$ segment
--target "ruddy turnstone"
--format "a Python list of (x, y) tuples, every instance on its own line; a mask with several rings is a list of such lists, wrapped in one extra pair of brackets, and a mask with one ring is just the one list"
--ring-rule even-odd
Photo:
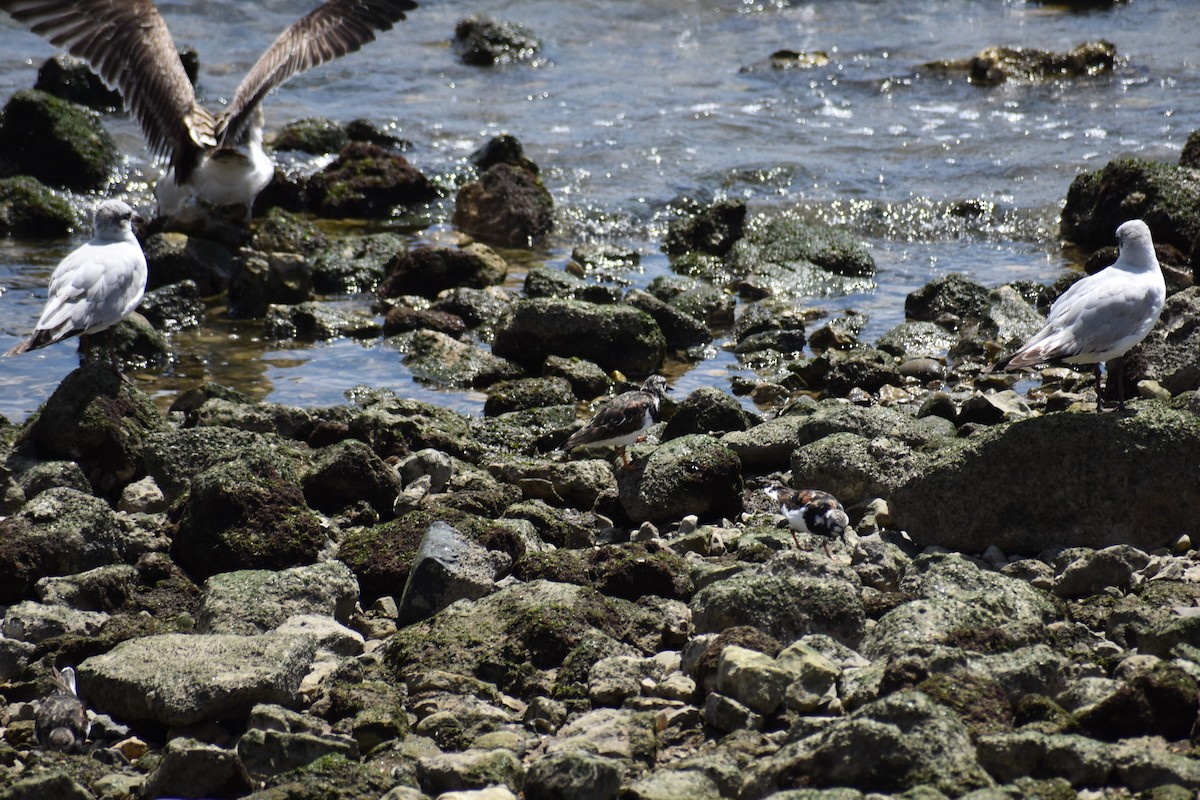
[(78, 696), (74, 669), (67, 667), (60, 671), (52, 668), (52, 691), (40, 700), (35, 715), (35, 731), (40, 744), (48, 749), (64, 752), (81, 750), (86, 740), (90, 726), (84, 707)]
[(659, 375), (651, 375), (639, 389), (625, 392), (604, 403), (588, 423), (573, 433), (563, 444), (563, 449), (569, 450), (581, 445), (615, 446), (621, 456), (624, 468), (630, 468), (624, 447), (639, 440), (644, 432), (655, 422), (661, 401), (669, 389), (666, 379)]
[[(996, 368), (1008, 370), (1054, 361), (1076, 364), (1093, 364), (1097, 397), (1097, 410), (1103, 410), (1101, 387), (1101, 363), (1124, 356), (1131, 348), (1145, 338), (1157, 322), (1165, 301), (1165, 281), (1156, 257), (1149, 227), (1141, 220), (1131, 220), (1117, 227), (1118, 257), (1113, 264), (1076, 282), (1052, 304), (1045, 326), (1016, 352), (997, 363)], [(1124, 408), (1124, 376), (1122, 368), (1118, 372), (1119, 410)]]
[[(849, 524), (849, 517), (839, 501), (830, 493), (814, 489), (796, 490), (781, 486), (773, 486), (764, 489), (764, 493), (779, 503), (780, 512), (786, 518), (797, 548), (802, 550), (796, 532), (802, 532), (817, 535), (828, 539), (841, 537)], [(826, 541), (821, 541), (827, 556), (831, 555)]]
[[(141, 247), (132, 230), (134, 210), (123, 201), (114, 199), (103, 202), (94, 214), (94, 237), (67, 255), (54, 270), (51, 276), (46, 304), (31, 336), (5, 353), (9, 356), (40, 348), (78, 334), (85, 353), (89, 350), (88, 335), (109, 329), (134, 311), (143, 297), (147, 280), (147, 263)], [(110, 343), (109, 355), (114, 371), (120, 372)]]
[(274, 165), (263, 149), (263, 116), (259, 105), (268, 92), (294, 75), (357, 50), (405, 17), (405, 12), (416, 8), (415, 0), (328, 0), (287, 28), (260, 57), (237, 87), (231, 103), (217, 114), (199, 106), (171, 35), (152, 0), (0, 0), (0, 7), (30, 29), (88, 63), (109, 86), (118, 90), (138, 121), (151, 151), (167, 160), (170, 170), (155, 186), (160, 215), (175, 216), (194, 198), (210, 206), (246, 206), (247, 222), (253, 200), (273, 177)]

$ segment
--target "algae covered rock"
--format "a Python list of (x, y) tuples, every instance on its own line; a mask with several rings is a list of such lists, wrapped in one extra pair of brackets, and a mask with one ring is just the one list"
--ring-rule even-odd
[(320, 214), (333, 217), (388, 218), (398, 206), (411, 206), (431, 201), (438, 196), (436, 187), (403, 157), (376, 145), (364, 142), (353, 142), (345, 146), (334, 161), (309, 180), (308, 191), (311, 202)]
[(653, 318), (641, 311), (625, 305), (602, 306), (579, 301), (548, 298), (515, 301), (504, 313), (497, 325), (492, 349), (494, 354), (511, 359), (530, 369), (538, 368), (550, 356), (575, 357), (594, 362), (607, 370), (617, 370), (634, 375), (645, 375), (656, 370), (664, 358), (666, 343), (661, 330)]
[(32, 177), (21, 175), (0, 179), (0, 235), (51, 237), (68, 235), (76, 225), (76, 216), (67, 200)]
[[(889, 501), (898, 526), (906, 530), (919, 546), (937, 545), (975, 554), (993, 545), (1008, 553), (1036, 554), (1052, 546), (1103, 546), (1124, 543), (1149, 551), (1165, 545), (1182, 530), (1189, 530), (1200, 511), (1200, 498), (1190, 489), (1200, 477), (1200, 467), (1190, 455), (1200, 446), (1200, 421), (1191, 413), (1173, 410), (1156, 403), (1140, 404), (1137, 415), (1099, 415), (1091, 413), (1062, 413), (1030, 418), (943, 446), (891, 493)], [(1036, 512), (1032, 514), (1027, 501), (1038, 497)]]
[(537, 174), (527, 169), (505, 163), (498, 163), (487, 169), (478, 179), (463, 186), (456, 196), (453, 221), (461, 230), (484, 241), (507, 247), (526, 247), (549, 232), (553, 225), (553, 199)]
[(145, 472), (143, 454), (148, 438), (168, 427), (150, 397), (114, 373), (106, 359), (93, 359), (66, 377), (24, 433), (41, 459), (57, 458), (77, 461), (95, 489), (103, 493), (116, 491)]
[(637, 471), (624, 471), (617, 476), (622, 507), (633, 521), (674, 521), (691, 514), (706, 518), (736, 515), (741, 509), (742, 478), (740, 462), (735, 454), (712, 436), (692, 434), (673, 439), (656, 448)]
[(1156, 244), (1170, 244), (1184, 252), (1189, 252), (1200, 233), (1200, 174), (1194, 169), (1140, 159), (1126, 158), (1112, 161), (1098, 171), (1081, 173), (1071, 183), (1062, 213), (1060, 229), (1062, 236), (1084, 247), (1094, 249), (1113, 243), (1117, 226), (1130, 219), (1140, 218), (1149, 226)]
[(22, 90), (13, 95), (5, 106), (0, 121), (0, 175), (29, 175), (48, 185), (80, 192), (100, 190), (106, 187), (119, 163), (119, 154), (115, 144), (94, 111), (38, 90)]

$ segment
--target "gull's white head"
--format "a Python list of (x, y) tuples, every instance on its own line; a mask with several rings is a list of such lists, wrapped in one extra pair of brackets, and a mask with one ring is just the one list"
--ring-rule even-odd
[(132, 223), (135, 217), (133, 209), (123, 201), (114, 199), (106, 201), (99, 206), (94, 215), (94, 234), (96, 238), (106, 240), (122, 240), (132, 236)]
[(1121, 224), (1116, 231), (1118, 242), (1118, 258), (1124, 262), (1144, 266), (1151, 266), (1158, 267), (1150, 231), (1147, 225), (1141, 219), (1134, 219)]

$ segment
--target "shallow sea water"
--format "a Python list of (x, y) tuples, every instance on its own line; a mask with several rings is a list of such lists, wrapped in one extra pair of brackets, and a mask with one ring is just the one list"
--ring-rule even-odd
[[(609, 243), (636, 248), (643, 258), (632, 284), (641, 287), (670, 268), (658, 245), (675, 206), (685, 199), (746, 198), (752, 214), (794, 210), (815, 221), (847, 228), (867, 246), (878, 264), (877, 285), (868, 292), (810, 302), (831, 314), (853, 308), (869, 316), (863, 338), (871, 341), (902, 320), (905, 295), (937, 276), (958, 271), (989, 286), (1021, 278), (1050, 283), (1072, 265), (1072, 251), (1058, 239), (1058, 213), (1072, 178), (1124, 155), (1175, 162), (1189, 133), (1200, 126), (1200, 94), (1194, 38), (1196, 3), (1144, 0), (1080, 12), (1047, 3), (988, 0), (816, 2), (481, 0), (425, 3), (362, 52), (296, 77), (265, 103), (269, 131), (301, 117), (368, 118), (414, 143), (406, 156), (427, 174), (453, 180), (472, 151), (502, 131), (517, 136), (540, 168), (557, 206), (557, 229), (541, 246), (520, 256), (508, 284), (519, 288), (524, 269), (533, 263), (561, 269), (579, 243)], [(132, 376), (164, 406), (187, 387), (211, 379), (271, 401), (313, 406), (341, 403), (346, 389), (364, 383), (477, 414), (483, 395), (419, 385), (392, 348), (349, 340), (288, 346), (261, 340), (257, 323), (228, 320), (217, 307), (202, 330), (175, 334), (176, 362), (165, 371)], [(201, 55), (200, 95), (212, 105), (229, 96), (250, 64), (284, 27), (315, 4), (298, 0), (182, 2), (159, 2), (178, 44), (195, 46)], [(985, 88), (919, 69), (925, 61), (968, 57), (989, 44), (1065, 50), (1097, 37), (1114, 41), (1122, 60), (1115, 73), (1079, 80)], [(0, 240), (0, 348), (6, 349), (27, 333), (40, 311), (48, 275), (60, 258), (89, 235), (85, 224), (75, 237), (58, 241)], [(481, 69), (461, 64), (450, 45), (456, 21), (473, 13), (525, 24), (544, 42), (534, 61)], [(0, 363), (0, 413), (16, 422), (34, 412), (78, 361), (74, 343), (65, 343)], [(0, 102), (34, 83), (37, 68), (55, 50), (5, 17), (0, 20)], [(148, 211), (152, 206), (149, 188), (159, 173), (129, 117), (117, 113), (104, 118), (129, 160), (112, 189)], [(751, 375), (718, 342), (708, 359), (671, 366), (678, 397), (705, 384), (727, 389), (733, 374)], [(779, 49), (827, 53), (828, 66), (780, 71), (763, 66), (769, 54)], [(452, 198), (426, 210), (432, 227), (413, 234), (414, 241), (447, 231)], [(961, 201), (975, 201), (985, 212), (965, 219), (950, 212)], [(369, 298), (334, 298), (350, 307), (369, 308)], [(80, 198), (81, 221), (98, 199)]]

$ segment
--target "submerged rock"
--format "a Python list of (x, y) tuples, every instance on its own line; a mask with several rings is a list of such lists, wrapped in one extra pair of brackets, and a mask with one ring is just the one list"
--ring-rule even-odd
[(1111, 72), (1117, 62), (1116, 47), (1111, 42), (1099, 40), (1080, 44), (1066, 53), (1057, 53), (1038, 49), (995, 46), (985, 48), (969, 59), (940, 61), (926, 64), (925, 68), (940, 72), (966, 72), (968, 81), (974, 85), (995, 86), (1009, 81), (1030, 83), (1057, 79), (1086, 77)]
[(455, 48), (464, 64), (483, 66), (530, 60), (541, 50), (541, 42), (524, 24), (498, 21), (483, 15), (475, 15), (459, 21), (455, 28)]

